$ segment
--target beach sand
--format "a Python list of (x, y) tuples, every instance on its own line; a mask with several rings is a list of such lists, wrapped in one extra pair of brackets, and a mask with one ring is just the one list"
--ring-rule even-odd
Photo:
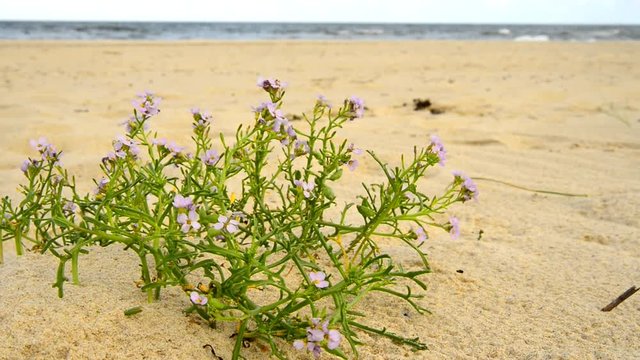
[[(85, 191), (99, 173), (98, 163), (130, 112), (130, 101), (140, 90), (151, 89), (164, 98), (161, 114), (151, 122), (160, 135), (187, 144), (190, 134), (189, 108), (195, 106), (213, 111), (215, 128), (230, 136), (238, 124), (252, 122), (251, 108), (267, 98), (254, 84), (258, 75), (273, 76), (289, 82), (285, 113), (297, 114), (310, 109), (318, 93), (338, 104), (351, 94), (364, 98), (369, 109), (365, 118), (349, 124), (341, 135), (365, 149), (374, 149), (384, 160), (397, 163), (400, 154), (427, 143), (429, 134), (438, 133), (450, 154), (447, 167), (435, 169), (426, 181), (430, 193), (438, 193), (456, 168), (474, 177), (490, 178), (529, 188), (589, 195), (570, 197), (532, 192), (479, 179), (480, 201), (457, 205), (450, 211), (461, 219), (462, 235), (458, 241), (434, 230), (426, 247), (434, 273), (425, 277), (430, 287), (421, 303), (434, 314), (421, 317), (404, 304), (373, 296), (366, 302), (371, 323), (408, 336), (419, 336), (431, 349), (417, 354), (381, 338), (362, 335), (361, 359), (623, 359), (640, 358), (640, 294), (631, 297), (610, 313), (599, 310), (630, 286), (640, 284), (640, 43), (377, 42), (179, 42), (175, 43), (61, 42), (26, 42), (0, 42), (0, 193), (17, 198), (16, 188), (23, 178), (18, 165), (30, 154), (29, 139), (44, 135), (65, 152), (64, 163)], [(214, 331), (180, 312), (189, 304), (177, 288), (165, 291), (162, 301), (150, 304), (133, 283), (139, 276), (136, 257), (116, 247), (95, 249), (80, 260), (81, 286), (66, 285), (63, 300), (52, 287), (57, 263), (53, 256), (30, 253), (17, 258), (10, 243), (5, 245), (5, 263), (0, 266), (0, 359), (214, 359), (202, 345), (211, 344), (222, 358), (229, 360), (233, 344), (231, 324)], [(338, 193), (348, 196), (358, 192), (360, 182), (381, 178), (372, 161), (366, 159), (356, 173), (346, 174)], [(429, 98), (441, 114), (412, 110), (413, 98)], [(262, 359), (268, 356), (254, 345), (243, 353), (250, 359)], [(402, 249), (388, 248), (401, 264), (412, 265)], [(128, 319), (122, 310), (140, 305), (144, 311)], [(291, 358), (311, 359), (291, 349)]]

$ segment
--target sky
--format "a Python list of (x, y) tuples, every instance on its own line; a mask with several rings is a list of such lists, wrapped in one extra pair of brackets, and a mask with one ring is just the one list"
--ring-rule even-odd
[(376, 23), (473, 23), (578, 24), (640, 24), (640, 0), (224, 0), (175, 0), (171, 1), (151, 0), (0, 0), (0, 20), (54, 20), (77, 21), (190, 21), (259, 22), (321, 22)]

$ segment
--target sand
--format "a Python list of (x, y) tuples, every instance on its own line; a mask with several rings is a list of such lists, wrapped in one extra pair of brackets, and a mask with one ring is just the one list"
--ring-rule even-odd
[[(434, 272), (425, 278), (430, 287), (421, 303), (434, 313), (423, 317), (404, 306), (373, 296), (368, 303), (372, 323), (427, 341), (431, 350), (417, 354), (379, 338), (363, 335), (362, 359), (437, 359), (490, 358), (513, 359), (628, 359), (640, 357), (640, 295), (634, 295), (609, 314), (599, 309), (632, 285), (640, 284), (640, 43), (376, 42), (262, 42), (195, 43), (0, 42), (0, 193), (16, 197), (16, 187), (22, 179), (18, 164), (31, 153), (27, 140), (43, 134), (66, 152), (64, 162), (85, 190), (90, 188), (100, 157), (109, 149), (112, 138), (123, 130), (117, 124), (127, 117), (132, 97), (140, 90), (152, 89), (164, 98), (161, 115), (152, 122), (160, 134), (186, 144), (190, 132), (188, 108), (196, 106), (213, 111), (216, 128), (229, 135), (240, 122), (251, 122), (250, 107), (264, 101), (264, 95), (254, 86), (257, 75), (276, 76), (289, 82), (286, 113), (307, 111), (320, 92), (337, 103), (349, 95), (363, 96), (369, 109), (365, 118), (347, 126), (343, 134), (365, 149), (375, 149), (386, 161), (396, 161), (400, 153), (409, 153), (413, 145), (425, 144), (430, 133), (438, 133), (449, 150), (448, 166), (436, 169), (425, 182), (437, 192), (453, 170), (462, 169), (474, 177), (490, 178), (530, 188), (589, 195), (585, 199), (532, 192), (479, 179), (480, 201), (451, 209), (461, 219), (462, 237), (453, 241), (444, 233), (434, 233), (427, 247)], [(230, 326), (214, 331), (181, 313), (188, 303), (178, 290), (167, 291), (161, 301), (150, 305), (132, 282), (138, 278), (136, 258), (118, 248), (97, 249), (80, 260), (81, 286), (67, 285), (65, 299), (58, 299), (53, 284), (56, 262), (51, 256), (29, 253), (19, 259), (8, 244), (0, 271), (0, 359), (213, 359), (202, 346), (210, 343), (225, 360), (231, 358)], [(365, 161), (357, 173), (347, 175), (339, 193), (352, 195), (360, 181), (380, 178), (371, 161)], [(438, 115), (411, 109), (413, 98), (429, 98), (443, 113)], [(254, 345), (244, 353), (250, 360), (268, 357)], [(131, 318), (123, 316), (124, 309), (141, 305), (145, 311)], [(389, 248), (399, 262), (410, 262), (402, 250)], [(291, 351), (291, 358), (311, 358)]]

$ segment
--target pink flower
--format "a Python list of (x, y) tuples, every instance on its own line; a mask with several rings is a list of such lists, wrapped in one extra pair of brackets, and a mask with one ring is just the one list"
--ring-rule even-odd
[(213, 166), (219, 161), (220, 157), (220, 156), (216, 150), (210, 149), (205, 152), (200, 158), (205, 165), (209, 166)]
[(184, 197), (180, 194), (176, 194), (174, 198), (173, 205), (176, 208), (181, 209), (185, 209), (190, 210), (194, 208), (193, 200), (189, 197)]
[(232, 219), (228, 216), (220, 215), (218, 218), (218, 223), (214, 224), (213, 228), (217, 230), (225, 230), (230, 233), (232, 234), (237, 232), (238, 231), (239, 223), (236, 219)]
[(311, 181), (307, 182), (300, 180), (294, 180), (294, 185), (295, 185), (300, 188), (303, 192), (303, 196), (306, 198), (311, 198), (315, 187), (315, 183)]
[(440, 138), (436, 135), (431, 135), (431, 142), (428, 148), (428, 151), (434, 154), (438, 157), (440, 166), (445, 166), (446, 154), (447, 153), (444, 147)]
[(428, 239), (428, 237), (424, 229), (425, 228), (419, 227), (418, 228), (413, 230), (413, 231), (417, 238), (416, 238), (419, 244), (421, 244)]
[(355, 171), (359, 165), (359, 161), (356, 159), (351, 159), (347, 161), (347, 166), (350, 171)]
[(197, 291), (196, 293), (195, 291), (190, 293), (190, 298), (193, 304), (200, 305), (206, 305), (208, 301), (208, 299), (206, 296), (200, 295)]
[(190, 210), (188, 214), (180, 213), (177, 217), (177, 222), (182, 225), (181, 229), (183, 233), (188, 233), (192, 229), (197, 231), (201, 228), (201, 224), (198, 222), (199, 218), (198, 214), (194, 210)]
[(309, 279), (311, 280), (312, 284), (316, 286), (317, 288), (321, 289), (329, 287), (329, 282), (325, 280), (326, 276), (324, 272), (310, 272), (309, 275)]
[(449, 219), (449, 225), (450, 227), (449, 232), (451, 236), (454, 240), (459, 238), (460, 234), (459, 221), (456, 217), (452, 216)]
[(327, 332), (328, 338), (328, 346), (327, 344), (328, 349), (333, 350), (339, 347), (339, 346), (341, 339), (341, 335), (339, 331), (337, 330), (329, 330), (328, 334)]
[(354, 120), (356, 118), (363, 118), (365, 109), (364, 101), (360, 98), (353, 96), (345, 101), (346, 105), (347, 111), (349, 111), (350, 120)]

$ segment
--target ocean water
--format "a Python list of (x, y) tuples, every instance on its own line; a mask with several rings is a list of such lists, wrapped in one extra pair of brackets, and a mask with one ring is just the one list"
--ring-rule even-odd
[(24, 40), (29, 39), (92, 40), (258, 40), (266, 39), (355, 40), (420, 40), (424, 39), (447, 40), (546, 41), (611, 41), (640, 40), (640, 26), (606, 25), (507, 25), (437, 24), (354, 24), (298, 23), (189, 23), (133, 22), (11, 22), (0, 22), (0, 39)]

